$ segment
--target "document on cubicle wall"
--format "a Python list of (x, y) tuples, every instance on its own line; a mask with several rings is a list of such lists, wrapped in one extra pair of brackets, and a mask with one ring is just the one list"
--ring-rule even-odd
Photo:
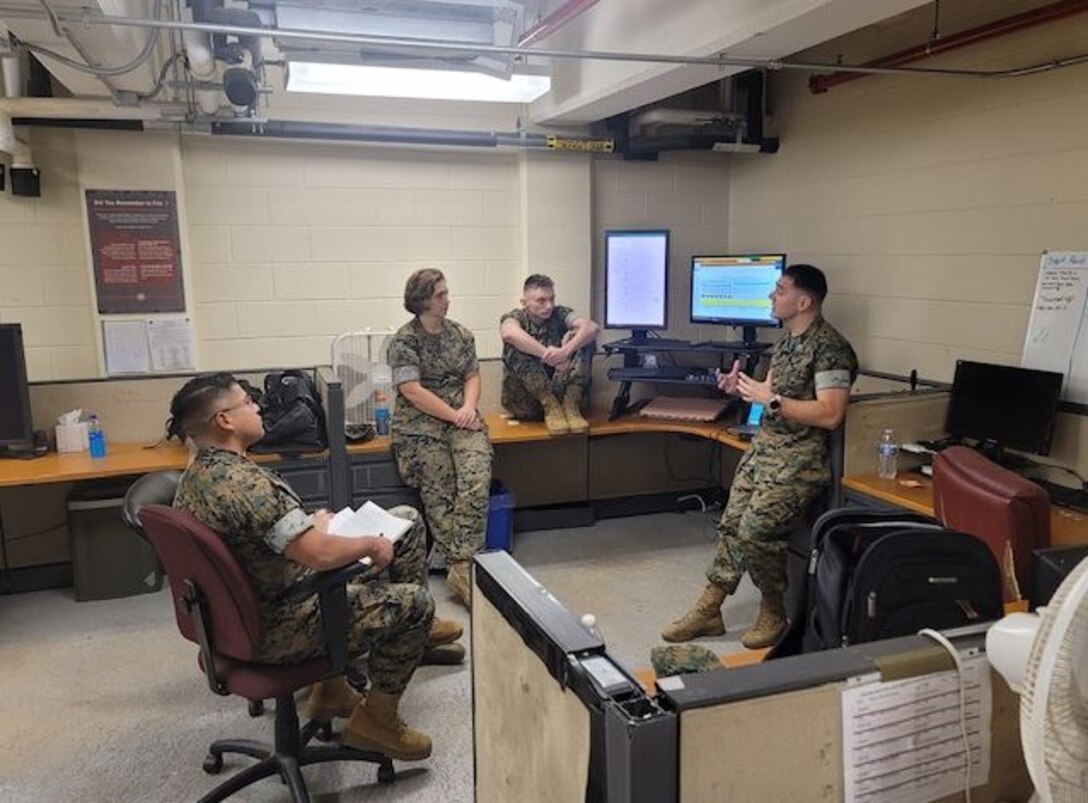
[[(878, 676), (859, 678), (842, 691), (842, 704), (844, 800), (848, 803), (926, 803), (964, 790), (966, 769), (961, 724), (960, 683), (953, 669), (890, 682), (881, 682)], [(992, 701), (989, 664), (983, 655), (964, 658), (964, 684), (966, 695), (966, 723), (971, 753), (971, 787), (986, 783), (990, 774)]]

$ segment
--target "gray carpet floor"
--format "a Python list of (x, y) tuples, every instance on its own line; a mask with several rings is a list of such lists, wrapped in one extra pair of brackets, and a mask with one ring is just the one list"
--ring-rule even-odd
[[(200, 769), (208, 744), (218, 738), (234, 737), (272, 740), (273, 713), (252, 720), (242, 699), (212, 695), (197, 668), (195, 647), (178, 636), (168, 591), (115, 600), (75, 603), (70, 589), (0, 597), (0, 801), (15, 803), (193, 801), (218, 783)], [(592, 527), (516, 534), (514, 557), (574, 613), (593, 612), (612, 656), (631, 670), (649, 665), (649, 649), (660, 642), (660, 628), (684, 610), (700, 590), (714, 535), (711, 516), (690, 512), (604, 520)], [(391, 786), (379, 786), (371, 766), (334, 763), (304, 769), (314, 803), (378, 801), (472, 801), (471, 667), (422, 667), (401, 703), (405, 719), (434, 738), (434, 755), (424, 763), (396, 763), (397, 781)], [(739, 635), (755, 616), (759, 596), (747, 582), (724, 606), (728, 635), (703, 642), (720, 653), (739, 650)], [(267, 778), (231, 800), (284, 802), (290, 798), (278, 780)], [(467, 614), (452, 602), (440, 577), (431, 582), (440, 615), (468, 621)], [(249, 759), (227, 756), (221, 778), (249, 764)]]

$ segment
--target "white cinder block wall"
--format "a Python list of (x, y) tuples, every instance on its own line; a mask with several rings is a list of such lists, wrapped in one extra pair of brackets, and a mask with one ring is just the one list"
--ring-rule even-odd
[[(1011, 80), (872, 77), (839, 86), (822, 95), (809, 94), (804, 75), (774, 75), (771, 101), (782, 142), (780, 153), (770, 158), (735, 161), (730, 182), (730, 242), (739, 249), (782, 247), (793, 261), (811, 261), (826, 270), (831, 287), (827, 317), (852, 340), (864, 367), (902, 373), (917, 368), (924, 377), (950, 381), (957, 357), (1018, 365), (1042, 250), (1088, 250), (1088, 146), (1083, 132), (1088, 119), (1088, 68), (1080, 67)], [(991, 69), (1028, 64), (1081, 51), (1088, 32), (1088, 15), (1082, 15), (939, 57), (930, 66)], [(931, 7), (873, 31), (867, 29), (802, 56), (809, 60), (857, 62), (925, 41), (933, 21)], [(978, 23), (969, 16), (979, 2), (942, 7), (942, 26), (949, 32)]]

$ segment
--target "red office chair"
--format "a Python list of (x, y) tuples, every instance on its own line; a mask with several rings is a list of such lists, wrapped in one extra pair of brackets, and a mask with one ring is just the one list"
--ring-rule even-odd
[(155, 504), (142, 506), (137, 516), (163, 564), (170, 581), (178, 627), (184, 637), (200, 646), (199, 662), (213, 692), (220, 695), (237, 694), (252, 702), (275, 697), (275, 746), (246, 739), (219, 740), (212, 743), (202, 766), (211, 775), (221, 771), (223, 753), (241, 753), (260, 761), (235, 775), (203, 797), (200, 803), (219, 801), (263, 778), (278, 774), (287, 786), (295, 803), (309, 803), (310, 798), (299, 768), (308, 764), (343, 760), (378, 763), (378, 781), (385, 783), (394, 780), (393, 762), (386, 756), (338, 745), (308, 746), (315, 735), (331, 736), (331, 723), (312, 721), (300, 730), (294, 694), (301, 688), (344, 671), (347, 661), (346, 631), (347, 625), (346, 579), (365, 568), (362, 563), (309, 576), (290, 589), (287, 597), (300, 600), (319, 593), (329, 655), (296, 664), (269, 664), (254, 661), (262, 630), (258, 601), (248, 578), (220, 537), (185, 511)]
[(1048, 546), (1050, 542), (1050, 502), (1046, 492), (1040, 486), (996, 464), (974, 450), (962, 445), (942, 450), (934, 459), (933, 489), (936, 518), (944, 527), (976, 536), (987, 543), (1002, 570), (1005, 601), (1011, 601), (1021, 597), (1031, 599), (1033, 573), (1032, 550)]

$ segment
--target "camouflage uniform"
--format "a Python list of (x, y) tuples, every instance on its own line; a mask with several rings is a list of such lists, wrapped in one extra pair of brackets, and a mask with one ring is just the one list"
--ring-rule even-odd
[[(786, 587), (786, 550), (790, 529), (811, 503), (831, 483), (828, 450), (829, 433), (824, 429), (793, 422), (767, 411), (753, 443), (738, 464), (725, 511), (719, 523), (715, 558), (706, 577), (732, 594), (746, 569), (761, 592), (774, 595), (783, 593)], [(856, 356), (849, 343), (822, 318), (818, 318), (800, 336), (787, 333), (772, 349), (770, 366), (774, 391), (789, 399), (815, 400), (817, 390), (836, 388), (850, 389), (859, 368)]]
[[(202, 447), (183, 476), (173, 503), (219, 533), (250, 579), (261, 606), (262, 632), (256, 660), (277, 663), (295, 663), (325, 653), (325, 638), (317, 595), (296, 603), (281, 599), (284, 590), (310, 571), (282, 555), (292, 541), (313, 525), (296, 494), (282, 479), (237, 453), (213, 447)], [(390, 512), (415, 523), (394, 546), (394, 559), (389, 568), (392, 583), (373, 583), (377, 572), (372, 570), (350, 580), (347, 589), (349, 612), (348, 652), (354, 656), (369, 651), (368, 673), (376, 690), (397, 695), (405, 689), (423, 653), (435, 606), (426, 588), (425, 537), (418, 513), (412, 507), (400, 506)]]
[[(592, 357), (595, 349), (594, 344), (587, 344), (572, 357), (570, 371), (558, 376), (554, 367), (546, 365), (538, 358), (520, 351), (510, 344), (505, 344), (503, 352), (504, 369), (501, 401), (504, 408), (515, 418), (525, 420), (543, 420), (544, 412), (539, 399), (542, 394), (550, 392), (561, 402), (569, 386), (580, 387), (583, 396), (590, 382)], [(570, 307), (555, 306), (551, 316), (541, 324), (534, 323), (523, 308), (514, 309), (500, 317), (500, 326), (507, 319), (514, 319), (527, 334), (546, 347), (560, 347), (573, 331), (572, 325), (577, 316)]]
[(721, 662), (714, 652), (702, 646), (691, 644), (660, 646), (651, 649), (651, 661), (656, 678), (661, 678), (675, 675), (706, 672), (723, 669)]
[[(492, 448), (486, 430), (465, 430), (426, 414), (398, 393), (391, 429), (393, 451), (401, 477), (410, 486), (419, 490), (430, 532), (447, 563), (469, 560), (484, 544), (491, 475)], [(415, 380), (456, 410), (463, 405), (465, 378), (478, 370), (473, 334), (460, 324), (444, 319), (441, 333), (430, 334), (416, 318), (398, 329), (389, 347), (388, 356), (395, 385)]]

